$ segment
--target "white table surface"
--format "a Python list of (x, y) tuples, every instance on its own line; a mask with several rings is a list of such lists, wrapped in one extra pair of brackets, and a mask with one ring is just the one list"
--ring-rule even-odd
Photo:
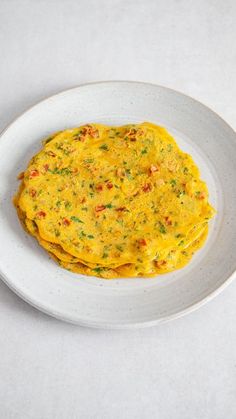
[[(196, 312), (173, 322), (156, 327), (131, 331), (106, 331), (81, 328), (60, 322), (37, 311), (22, 301), (0, 281), (0, 419), (153, 419), (236, 419), (236, 280), (216, 299)], [(89, 81), (120, 79), (148, 81), (174, 88), (192, 96), (210, 106), (236, 129), (236, 48), (236, 2), (232, 0), (113, 0), (0, 0), (0, 129), (32, 104), (53, 93)]]

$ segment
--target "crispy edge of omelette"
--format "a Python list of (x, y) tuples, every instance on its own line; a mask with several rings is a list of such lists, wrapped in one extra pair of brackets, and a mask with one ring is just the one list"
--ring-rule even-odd
[[(17, 209), (19, 218), (25, 230), (30, 234), (35, 237), (41, 246), (46, 250), (50, 257), (58, 263), (62, 267), (72, 272), (87, 275), (101, 277), (107, 279), (111, 279), (118, 278), (123, 276), (128, 277), (137, 277), (144, 276), (151, 277), (157, 274), (164, 274), (184, 267), (191, 259), (196, 250), (203, 245), (207, 237), (208, 229), (208, 224), (201, 226), (193, 240), (188, 240), (183, 249), (172, 250), (175, 262), (172, 259), (168, 261), (169, 259), (160, 254), (160, 258), (156, 261), (149, 261), (149, 269), (148, 270), (144, 267), (138, 270), (135, 269), (135, 264), (128, 263), (115, 268), (105, 267), (101, 265), (88, 266), (85, 262), (72, 257), (72, 260), (65, 258), (65, 252), (54, 244), (41, 239), (39, 235), (35, 234), (37, 232), (27, 222), (26, 216), (23, 212), (17, 205), (17, 200), (14, 201)], [(193, 237), (193, 236), (190, 232), (190, 236)]]

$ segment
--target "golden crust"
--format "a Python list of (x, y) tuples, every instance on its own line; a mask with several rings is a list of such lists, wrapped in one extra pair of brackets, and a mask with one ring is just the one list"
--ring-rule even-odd
[(128, 276), (148, 276), (172, 271), (185, 265), (203, 244), (207, 235), (208, 220), (214, 215), (214, 211), (208, 202), (208, 192), (206, 184), (200, 179), (199, 170), (190, 156), (179, 149), (175, 141), (164, 128), (146, 122), (138, 125), (128, 125), (120, 127), (109, 127), (98, 124), (92, 124), (57, 133), (45, 140), (43, 149), (31, 159), (28, 167), (21, 177), (22, 181), (18, 193), (14, 199), (20, 220), (28, 232), (36, 238), (41, 246), (45, 248), (61, 266), (74, 272), (110, 278)]

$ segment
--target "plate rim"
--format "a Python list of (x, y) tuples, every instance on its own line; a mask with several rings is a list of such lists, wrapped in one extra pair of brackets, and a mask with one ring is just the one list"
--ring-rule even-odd
[(0, 270), (0, 278), (8, 287), (12, 291), (25, 302), (35, 309), (39, 310), (40, 312), (63, 322), (78, 326), (89, 328), (107, 330), (123, 330), (142, 329), (148, 327), (152, 327), (172, 321), (180, 318), (197, 310), (201, 307), (212, 300), (234, 281), (235, 277), (236, 270), (230, 275), (222, 285), (215, 290), (199, 301), (190, 305), (190, 306), (178, 312), (160, 319), (149, 320), (137, 322), (123, 323), (109, 323), (107, 320), (106, 323), (99, 323), (91, 321), (82, 320), (82, 319), (77, 320), (73, 320), (70, 318), (58, 313), (58, 312), (48, 309), (42, 304), (40, 304), (32, 299), (28, 298), (27, 295), (22, 292), (9, 281), (5, 274)]
[[(65, 315), (59, 313), (52, 309), (45, 307), (43, 303), (40, 303), (32, 298), (28, 298), (26, 294), (17, 287), (14, 284), (4, 273), (0, 267), (0, 279), (19, 297), (24, 301), (41, 312), (59, 320), (72, 324), (84, 327), (89, 327), (97, 329), (115, 329), (119, 330), (129, 329), (133, 329), (149, 327), (168, 322), (179, 318), (196, 310), (214, 298), (223, 291), (226, 287), (232, 283), (236, 276), (236, 270), (233, 271), (224, 282), (216, 289), (200, 300), (179, 311), (168, 316), (165, 316), (160, 319), (146, 320), (138, 322), (120, 323), (109, 323), (107, 320), (106, 323), (99, 323), (82, 319), (73, 320)], [(226, 125), (235, 135), (236, 131), (231, 127), (227, 121), (222, 118), (219, 114), (203, 103), (189, 95), (163, 85), (141, 81), (129, 80), (103, 80), (97, 81), (82, 83), (66, 89), (61, 90), (54, 94), (46, 96), (27, 108), (7, 124), (0, 133), (0, 140), (4, 134), (14, 123), (28, 112), (42, 103), (54, 98), (62, 94), (87, 86), (103, 84), (118, 84), (123, 83), (134, 84), (138, 84), (155, 87), (172, 92), (194, 102), (196, 102), (201, 106), (212, 113)]]

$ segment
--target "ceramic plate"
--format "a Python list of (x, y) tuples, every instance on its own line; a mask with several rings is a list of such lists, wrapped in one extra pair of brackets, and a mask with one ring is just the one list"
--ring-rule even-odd
[[(77, 87), (63, 92), (44, 100), (27, 111), (9, 126), (2, 134), (0, 141), (0, 194), (1, 198), (0, 215), (0, 272), (3, 280), (22, 298), (39, 309), (58, 318), (82, 325), (105, 328), (124, 328), (151, 325), (175, 318), (194, 309), (211, 298), (233, 278), (236, 267), (235, 245), (236, 241), (236, 134), (220, 117), (200, 103), (184, 95), (163, 87), (149, 84), (133, 82), (102, 82)], [(148, 279), (122, 279), (110, 281), (71, 273), (57, 266), (30, 236), (25, 233), (19, 223), (12, 202), (12, 198), (17, 188), (17, 174), (25, 168), (28, 161), (41, 147), (41, 140), (52, 132), (91, 122), (114, 124), (136, 123), (144, 121), (149, 121), (165, 126), (176, 139), (181, 148), (192, 155), (200, 168), (203, 179), (207, 181), (210, 193), (210, 201), (217, 210), (217, 215), (211, 223), (208, 239), (205, 246), (196, 254), (188, 266), (178, 271)]]

